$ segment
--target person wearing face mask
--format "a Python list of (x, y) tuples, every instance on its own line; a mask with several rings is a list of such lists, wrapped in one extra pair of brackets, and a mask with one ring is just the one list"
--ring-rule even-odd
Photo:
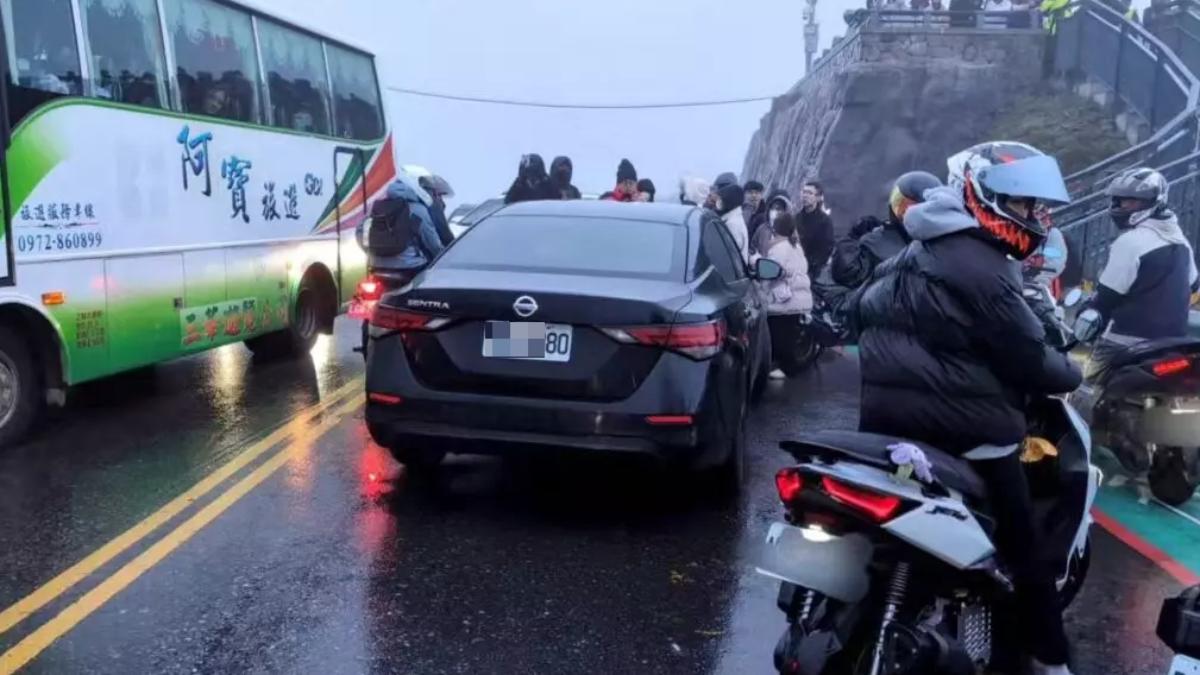
[(550, 179), (554, 188), (558, 193), (560, 200), (576, 200), (581, 199), (581, 192), (572, 184), (573, 166), (571, 159), (566, 156), (558, 156), (552, 162), (550, 172)]
[(1150, 168), (1133, 168), (1113, 178), (1106, 191), (1111, 200), (1110, 215), (1120, 234), (1112, 244), (1107, 265), (1101, 275), (1092, 305), (1100, 314), (1102, 322), (1111, 324), (1095, 346), (1086, 375), (1091, 379), (1100, 373), (1115, 354), (1141, 341), (1187, 336), (1190, 295), (1200, 289), (1200, 281), (1193, 251), (1168, 204), (1168, 187), (1165, 177)]
[(872, 216), (863, 217), (850, 231), (847, 236), (835, 243), (829, 266), (833, 282), (850, 290), (859, 287), (869, 279), (878, 265), (903, 250), (911, 240), (903, 225), (904, 216), (910, 207), (924, 201), (924, 192), (942, 185), (942, 181), (932, 174), (924, 171), (912, 171), (904, 174), (897, 179), (889, 196), (888, 218), (882, 221)]
[(748, 224), (748, 230), (751, 234), (750, 250), (760, 255), (766, 255), (767, 249), (774, 235), (773, 228), (774, 224), (782, 214), (792, 214), (793, 206), (786, 190), (775, 189), (764, 203), (765, 209), (760, 213), (756, 214)]

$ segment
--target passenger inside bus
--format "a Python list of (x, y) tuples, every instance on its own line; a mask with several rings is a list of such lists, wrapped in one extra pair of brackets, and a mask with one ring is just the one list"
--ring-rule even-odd
[(84, 24), (92, 57), (93, 95), (110, 100), (156, 108), (166, 108), (165, 62), (155, 0), (84, 0)]
[(15, 61), (13, 65), (15, 80), (20, 87), (44, 93), (33, 95), (32, 107), (53, 97), (43, 95), (79, 95), (83, 90), (70, 0), (12, 0), (12, 10), (14, 29), (10, 34), (14, 42)]
[(188, 0), (186, 13), (180, 0), (166, 0), (165, 4), (177, 70), (177, 79), (184, 112), (211, 115), (244, 122), (261, 123), (258, 101), (258, 69), (253, 33), (249, 15), (232, 7), (205, 0)]

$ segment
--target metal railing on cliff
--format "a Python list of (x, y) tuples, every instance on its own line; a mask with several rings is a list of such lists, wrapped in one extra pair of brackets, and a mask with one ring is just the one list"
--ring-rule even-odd
[(1132, 166), (1150, 166), (1160, 169), (1171, 183), (1171, 203), (1191, 241), (1195, 242), (1200, 234), (1200, 116), (1200, 84), (1190, 67), (1200, 66), (1200, 40), (1194, 42), (1189, 53), (1197, 55), (1196, 64), (1188, 64), (1147, 27), (1133, 22), (1103, 4), (1086, 0), (1073, 5), (1057, 21), (1057, 31), (1052, 40), (1054, 74), (1074, 84), (1094, 84), (1114, 97), (1114, 110), (1137, 118), (1151, 129), (1150, 138), (1066, 178), (1075, 201), (1054, 211), (1053, 218), (1067, 237), (1072, 256), (1067, 275), (1068, 281), (1095, 280), (1106, 261), (1108, 248), (1116, 233), (1107, 214), (1108, 201), (1103, 191), (1112, 175)]
[[(1115, 111), (1133, 117), (1151, 130), (1148, 139), (1066, 178), (1075, 201), (1054, 211), (1054, 220), (1065, 232), (1072, 252), (1068, 277), (1094, 280), (1106, 261), (1108, 248), (1116, 233), (1109, 219), (1103, 190), (1111, 176), (1133, 166), (1151, 166), (1160, 169), (1171, 183), (1171, 204), (1191, 242), (1200, 241), (1200, 80), (1192, 73), (1200, 71), (1200, 0), (1177, 0), (1156, 4), (1146, 12), (1144, 26), (1129, 20), (1122, 14), (1095, 0), (1078, 0), (1056, 17), (1047, 61), (1054, 75), (1070, 84), (1092, 84), (1111, 95)], [(816, 60), (808, 76), (855, 56), (863, 32), (966, 30), (988, 31), (1025, 30), (1041, 26), (1042, 18), (1038, 12), (947, 12), (864, 9), (846, 12), (849, 31)]]

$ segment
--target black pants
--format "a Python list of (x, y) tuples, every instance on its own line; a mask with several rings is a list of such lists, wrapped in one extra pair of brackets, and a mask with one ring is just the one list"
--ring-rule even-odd
[[(973, 461), (972, 465), (987, 484), (992, 515), (996, 518), (995, 544), (1012, 573), (1015, 589), (1014, 621), (995, 620), (992, 624), (996, 626), (1000, 645), (1016, 640), (1041, 662), (1048, 665), (1067, 664), (1068, 648), (1056, 586), (1057, 573), (1051, 556), (1046, 556), (1035, 525), (1032, 496), (1019, 456), (1019, 451), (1002, 458)], [(1003, 668), (1020, 667), (1005, 662)], [(1005, 635), (1005, 627), (1014, 632)]]
[(782, 315), (768, 315), (768, 324), (771, 340), (773, 361), (788, 370), (795, 365), (796, 357), (796, 346), (802, 329), (799, 314), (786, 314)]

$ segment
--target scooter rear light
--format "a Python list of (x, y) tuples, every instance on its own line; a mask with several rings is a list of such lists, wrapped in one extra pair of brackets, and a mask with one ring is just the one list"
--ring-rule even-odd
[(900, 508), (902, 503), (899, 497), (880, 494), (841, 482), (826, 476), (822, 478), (822, 487), (829, 496), (836, 501), (863, 513), (878, 523), (884, 522), (893, 517)]
[(357, 290), (357, 294), (360, 299), (365, 302), (378, 300), (382, 297), (384, 286), (382, 283), (373, 277), (367, 277), (358, 284)]
[(785, 468), (778, 471), (775, 477), (775, 482), (778, 493), (781, 500), (784, 504), (788, 505), (792, 504), (803, 490), (804, 486), (804, 480), (802, 475), (798, 469), (794, 468)]
[(1153, 373), (1158, 377), (1165, 377), (1185, 371), (1191, 368), (1192, 364), (1191, 359), (1184, 357), (1180, 357), (1157, 362), (1152, 367)]

